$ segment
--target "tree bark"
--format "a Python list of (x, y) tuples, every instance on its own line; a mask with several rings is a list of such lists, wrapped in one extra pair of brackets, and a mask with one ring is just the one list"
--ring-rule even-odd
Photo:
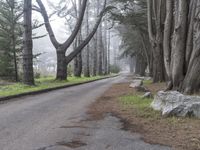
[(173, 21), (173, 1), (171, 0), (166, 0), (166, 16), (164, 28), (164, 36), (163, 43), (164, 57), (164, 61), (166, 72), (169, 80), (170, 77), (171, 79), (171, 66), (170, 68), (171, 64), (171, 36)]
[(68, 62), (67, 64), (65, 56), (65, 52), (62, 48), (58, 48), (56, 52), (57, 52), (57, 72), (56, 79), (59, 80), (66, 80), (67, 78), (66, 79), (67, 75), (67, 68)]
[(160, 82), (165, 81), (165, 70), (163, 56), (163, 32), (162, 28), (163, 20), (163, 6), (162, 8), (163, 1), (161, 0), (147, 0), (148, 8), (148, 13), (147, 11), (148, 19), (148, 29), (150, 42), (152, 46), (153, 58), (153, 82)]
[(184, 78), (184, 67), (185, 53), (186, 43), (187, 23), (188, 5), (187, 0), (178, 0), (178, 8), (176, 11), (176, 17), (174, 31), (172, 47), (171, 59), (172, 59), (171, 63), (172, 71), (172, 77), (173, 89), (177, 90), (178, 89), (180, 88), (180, 85)]
[(30, 85), (34, 85), (34, 81), (33, 64), (33, 59), (32, 50), (33, 46), (32, 41), (32, 0), (24, 0), (24, 30), (23, 45), (24, 43), (23, 50), (23, 83)]
[[(90, 63), (89, 65), (90, 59), (90, 44), (88, 43), (86, 47), (85, 52), (86, 53), (85, 56), (85, 60), (83, 72), (84, 72), (84, 76), (86, 77), (90, 77)], [(86, 32), (88, 36), (89, 34), (89, 5), (88, 5), (86, 13)]]

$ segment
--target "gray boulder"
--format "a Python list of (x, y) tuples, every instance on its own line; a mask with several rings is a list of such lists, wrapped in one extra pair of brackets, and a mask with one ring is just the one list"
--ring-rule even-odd
[(184, 95), (176, 91), (171, 91), (167, 92), (159, 91), (155, 97), (153, 102), (152, 102), (151, 106), (154, 110), (158, 110), (162, 112), (162, 115), (167, 116), (176, 116), (180, 117), (193, 116), (199, 118), (200, 118), (200, 97), (198, 96), (192, 96)]
[(129, 87), (134, 88), (138, 87), (143, 85), (143, 81), (141, 80), (133, 80), (133, 81), (129, 86)]

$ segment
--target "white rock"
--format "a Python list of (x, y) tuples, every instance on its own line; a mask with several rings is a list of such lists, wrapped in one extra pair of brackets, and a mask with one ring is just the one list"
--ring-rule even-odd
[(143, 85), (143, 81), (141, 80), (133, 80), (133, 81), (129, 86), (129, 87), (134, 88), (138, 87)]
[(200, 118), (200, 97), (198, 96), (190, 96), (184, 95), (176, 91), (171, 91), (167, 92), (159, 91), (155, 97), (153, 103), (152, 101), (151, 107), (156, 110), (158, 110), (162, 112), (162, 115), (168, 116), (172, 115), (175, 116), (179, 116), (183, 117), (188, 116), (194, 116)]
[(147, 92), (141, 97), (144, 98), (153, 98), (153, 96), (151, 92)]

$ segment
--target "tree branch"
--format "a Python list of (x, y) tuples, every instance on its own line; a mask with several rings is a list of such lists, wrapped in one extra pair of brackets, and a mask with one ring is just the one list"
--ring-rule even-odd
[(73, 60), (73, 58), (77, 56), (83, 49), (91, 40), (96, 32), (101, 22), (105, 12), (107, 11), (109, 7), (106, 8), (106, 0), (105, 0), (103, 9), (100, 14), (94, 27), (92, 31), (91, 32), (83, 42), (72, 52), (67, 56), (66, 55), (66, 59), (67, 63), (68, 63)]
[(58, 48), (59, 44), (55, 37), (55, 35), (52, 29), (49, 19), (47, 12), (41, 0), (36, 0), (41, 10), (41, 13), (43, 17), (46, 29), (49, 35), (50, 39), (52, 43), (56, 49)]

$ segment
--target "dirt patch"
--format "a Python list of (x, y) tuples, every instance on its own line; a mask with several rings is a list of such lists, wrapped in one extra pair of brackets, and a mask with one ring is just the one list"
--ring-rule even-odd
[[(90, 107), (88, 112), (90, 120), (99, 120), (105, 117), (107, 113), (111, 113), (115, 115), (120, 118), (124, 124), (123, 129), (130, 130), (130, 131), (140, 133), (143, 137), (144, 141), (153, 144), (167, 145), (172, 147), (175, 150), (200, 150), (200, 120), (193, 118), (163, 118), (159, 114), (154, 117), (150, 117), (145, 115), (138, 115), (137, 110), (133, 107), (124, 107), (122, 103), (120, 102), (119, 97), (126, 95), (142, 94), (137, 92), (133, 89), (129, 87), (129, 83), (119, 83), (121, 84), (116, 84), (111, 87), (107, 92), (94, 103)], [(153, 84), (145, 85), (154, 93), (163, 88), (165, 88), (165, 83), (160, 83), (158, 84)]]

